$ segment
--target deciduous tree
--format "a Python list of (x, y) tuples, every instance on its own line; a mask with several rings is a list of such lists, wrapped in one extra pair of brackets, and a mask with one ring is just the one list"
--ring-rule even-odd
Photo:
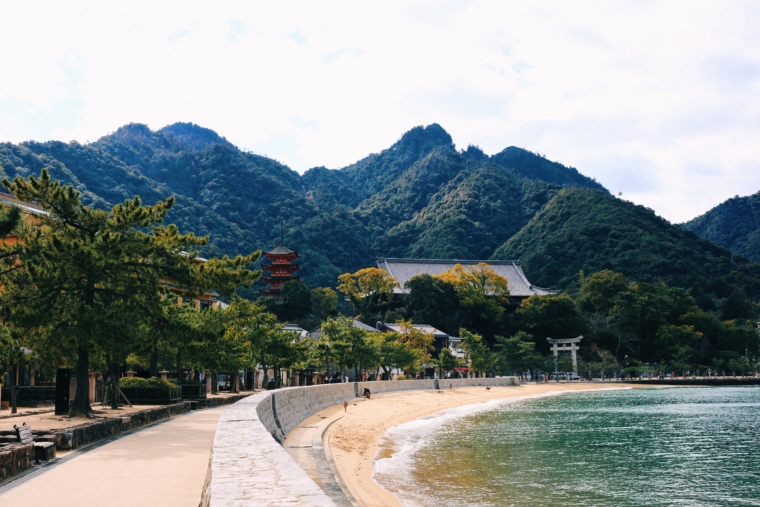
[(352, 274), (346, 273), (339, 276), (338, 290), (345, 294), (358, 311), (362, 322), (371, 323), (373, 318), (379, 313), (383, 315), (390, 301), (393, 297), (393, 289), (399, 285), (395, 279), (384, 270), (377, 268), (365, 268)]
[(592, 331), (589, 321), (578, 310), (572, 299), (566, 295), (560, 295), (538, 296), (534, 295), (522, 301), (521, 305), (516, 311), (524, 329), (536, 338), (538, 349), (545, 353), (549, 348), (546, 338), (568, 338), (582, 335), (590, 339)]
[(323, 321), (338, 314), (338, 298), (337, 293), (331, 288), (326, 287), (322, 288), (316, 288), (311, 290), (312, 312), (322, 321)]
[(460, 329), (460, 335), (463, 339), (462, 344), (463, 349), (466, 351), (470, 366), (475, 371), (486, 373), (492, 369), (497, 364), (498, 358), (483, 341), (482, 336), (471, 332), (464, 328)]

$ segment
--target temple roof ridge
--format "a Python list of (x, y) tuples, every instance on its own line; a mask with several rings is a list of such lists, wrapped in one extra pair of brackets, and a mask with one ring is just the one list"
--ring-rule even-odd
[(384, 270), (398, 282), (399, 286), (394, 289), (395, 294), (408, 294), (409, 290), (404, 288), (405, 283), (415, 276), (426, 274), (433, 276), (441, 274), (458, 264), (471, 266), (483, 263), (489, 265), (497, 274), (506, 278), (511, 297), (529, 297), (533, 295), (557, 295), (560, 291), (536, 286), (530, 283), (523, 271), (520, 260), (477, 260), (455, 259), (423, 259), (376, 257), (376, 267)]

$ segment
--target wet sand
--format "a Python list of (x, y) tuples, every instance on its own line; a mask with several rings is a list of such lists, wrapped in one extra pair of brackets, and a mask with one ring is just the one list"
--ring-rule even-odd
[(368, 507), (385, 506), (404, 506), (396, 497), (373, 480), (374, 462), (382, 443), (382, 439), (391, 427), (454, 407), (500, 399), (539, 395), (551, 392), (588, 390), (633, 387), (639, 386), (620, 383), (555, 383), (528, 384), (517, 387), (492, 387), (489, 391), (484, 387), (470, 387), (439, 391), (433, 390), (390, 393), (374, 396), (369, 400), (349, 406), (344, 417), (332, 424), (324, 436), (324, 443), (329, 447), (336, 466), (345, 484), (359, 505)]

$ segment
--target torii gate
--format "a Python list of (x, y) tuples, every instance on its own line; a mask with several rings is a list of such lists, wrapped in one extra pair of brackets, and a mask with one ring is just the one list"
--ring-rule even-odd
[(555, 357), (555, 370), (557, 370), (557, 358), (559, 352), (570, 351), (572, 355), (573, 373), (577, 375), (577, 352), (579, 349), (578, 343), (583, 339), (583, 334), (575, 338), (557, 339), (547, 338), (547, 340), (551, 345), (551, 349)]

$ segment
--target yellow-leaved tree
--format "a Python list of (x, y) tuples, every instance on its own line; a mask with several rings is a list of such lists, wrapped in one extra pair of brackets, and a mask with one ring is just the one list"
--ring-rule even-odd
[(399, 327), (399, 341), (419, 353), (419, 357), (414, 365), (410, 365), (410, 369), (415, 369), (423, 364), (427, 363), (431, 357), (430, 353), (433, 349), (434, 337), (432, 333), (428, 333), (421, 329), (413, 326), (412, 321), (403, 319), (396, 322)]
[(395, 279), (384, 270), (377, 268), (365, 268), (352, 274), (346, 273), (339, 276), (338, 290), (347, 296), (359, 313), (361, 321), (371, 324), (374, 316), (379, 312), (383, 317), (387, 307), (393, 296), (393, 289), (399, 285)]
[(495, 272), (491, 266), (486, 263), (465, 266), (458, 264), (441, 274), (434, 276), (455, 287), (462, 306), (473, 306), (480, 303), (486, 296), (490, 296), (500, 302), (507, 302), (510, 294), (507, 279)]
[(472, 328), (485, 335), (492, 336), (498, 327), (504, 313), (504, 306), (508, 303), (510, 294), (507, 279), (497, 273), (486, 263), (465, 266), (458, 264), (445, 272), (434, 276), (455, 288), (460, 308), (465, 312), (462, 321)]

